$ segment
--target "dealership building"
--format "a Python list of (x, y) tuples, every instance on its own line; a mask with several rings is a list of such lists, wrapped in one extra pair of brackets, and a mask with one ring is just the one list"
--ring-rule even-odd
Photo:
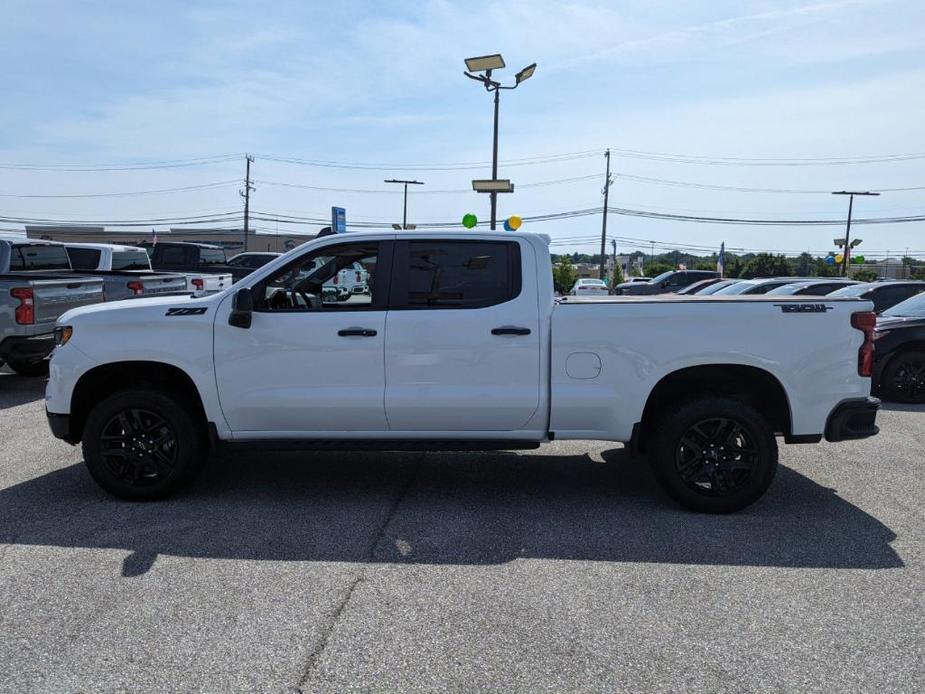
[[(27, 237), (61, 242), (82, 243), (107, 243), (129, 245), (136, 245), (143, 242), (151, 243), (155, 239), (153, 231), (108, 229), (102, 226), (58, 225), (26, 225)], [(244, 229), (222, 228), (191, 228), (175, 227), (168, 230), (158, 230), (156, 238), (160, 241), (177, 241), (207, 243), (223, 247), (229, 257), (244, 250)], [(248, 251), (286, 252), (316, 237), (317, 231), (296, 234), (292, 233), (265, 233), (252, 231), (248, 235)]]

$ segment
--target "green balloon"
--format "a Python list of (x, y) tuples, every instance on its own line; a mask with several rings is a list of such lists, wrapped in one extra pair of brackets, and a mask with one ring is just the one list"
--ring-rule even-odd
[(853, 262), (858, 264), (862, 264), (866, 261), (863, 255), (858, 255), (853, 257)]
[(468, 213), (463, 216), (462, 223), (465, 228), (470, 229), (474, 228), (477, 224), (477, 218), (473, 213)]

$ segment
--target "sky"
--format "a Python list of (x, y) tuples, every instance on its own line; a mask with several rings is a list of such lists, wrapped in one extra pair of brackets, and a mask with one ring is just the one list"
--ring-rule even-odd
[[(416, 178), (409, 200), (409, 223), (458, 222), (469, 212), (487, 221), (489, 200), (471, 191), (471, 179), (490, 177), (492, 97), (463, 74), (465, 57), (501, 52), (508, 68), (494, 74), (510, 85), (517, 70), (536, 61), (535, 76), (501, 97), (499, 176), (515, 181), (515, 193), (499, 197), (499, 217), (531, 217), (601, 207), (606, 148), (612, 148), (610, 207), (687, 216), (780, 220), (842, 220), (848, 203), (829, 190), (884, 190), (882, 196), (855, 199), (855, 219), (925, 215), (925, 3), (909, 0), (671, 2), (659, 0), (614, 2), (431, 0), (376, 2), (73, 2), (5, 0), (0, 31), (3, 95), (0, 101), (0, 218), (74, 221), (167, 219), (240, 212), (245, 152), (254, 155), (256, 229), (274, 232), (279, 215), (328, 219), (332, 204), (347, 208), (347, 222), (401, 222), (401, 187), (382, 183), (386, 178)], [(644, 218), (612, 213), (607, 233), (619, 250), (686, 247), (828, 252), (842, 226), (761, 226)], [(856, 226), (860, 254), (925, 253), (925, 221)], [(550, 234), (556, 250), (591, 252), (600, 245), (601, 213), (549, 221), (526, 221), (522, 229)], [(282, 222), (279, 231), (315, 233), (320, 224)], [(22, 224), (0, 220), (2, 229), (22, 229)], [(167, 161), (165, 168), (137, 167)]]

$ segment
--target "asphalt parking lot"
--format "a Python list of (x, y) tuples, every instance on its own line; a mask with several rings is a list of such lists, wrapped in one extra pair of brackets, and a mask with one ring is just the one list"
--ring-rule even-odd
[(881, 415), (881, 436), (857, 443), (782, 447), (782, 468), (768, 496), (743, 513), (722, 517), (695, 515), (674, 507), (640, 464), (630, 459), (618, 444), (567, 441), (522, 454), (249, 453), (216, 459), (194, 487), (166, 503), (132, 504), (113, 500), (97, 489), (83, 469), (80, 451), (50, 437), (43, 417), (42, 381), (1, 372), (0, 379), (0, 690), (5, 691), (629, 691), (914, 691), (925, 681), (925, 407), (889, 406)]

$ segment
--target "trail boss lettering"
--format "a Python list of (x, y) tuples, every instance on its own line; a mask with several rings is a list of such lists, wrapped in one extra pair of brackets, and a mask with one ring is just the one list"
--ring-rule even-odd
[(834, 308), (835, 307), (820, 303), (805, 303), (795, 304), (785, 303), (783, 304), (776, 304), (774, 305), (780, 307), (783, 313), (824, 313)]

